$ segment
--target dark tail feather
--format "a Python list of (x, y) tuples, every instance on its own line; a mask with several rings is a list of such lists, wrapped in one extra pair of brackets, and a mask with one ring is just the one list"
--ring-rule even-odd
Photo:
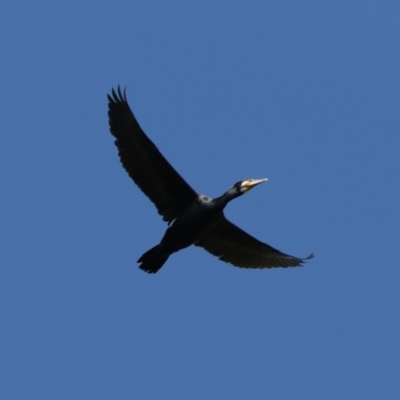
[(162, 253), (160, 245), (157, 245), (146, 252), (139, 258), (138, 262), (142, 264), (139, 267), (139, 268), (149, 273), (156, 273), (163, 265), (167, 261), (169, 254)]

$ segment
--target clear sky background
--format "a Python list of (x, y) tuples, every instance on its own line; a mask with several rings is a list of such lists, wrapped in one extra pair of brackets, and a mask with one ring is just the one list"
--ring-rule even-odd
[[(3, 1), (1, 6), (0, 41), (2, 51), (0, 111), (2, 123), (0, 141), (1, 195), (0, 251), (0, 399), (171, 399), (178, 400), (231, 399), (400, 399), (400, 241), (400, 116), (400, 3), (396, 1), (130, 1)], [(137, 268), (136, 259), (160, 240), (166, 227), (154, 208), (121, 168), (108, 126), (106, 93), (116, 84), (127, 85), (129, 101), (141, 125), (171, 163), (198, 192), (217, 197), (239, 179), (268, 177), (270, 181), (231, 203), (226, 210), (227, 217), (254, 236), (289, 254), (304, 256), (316, 250), (316, 257), (302, 268), (245, 271), (225, 264), (201, 249), (192, 247), (172, 256), (157, 275), (148, 275)]]

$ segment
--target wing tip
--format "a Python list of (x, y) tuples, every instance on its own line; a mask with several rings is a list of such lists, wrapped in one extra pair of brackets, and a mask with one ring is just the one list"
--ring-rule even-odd
[(122, 91), (120, 84), (118, 84), (116, 89), (112, 88), (111, 90), (111, 94), (107, 94), (107, 96), (109, 103), (115, 104), (116, 103), (127, 103), (127, 97), (126, 93), (127, 87), (125, 86)]
[(300, 266), (300, 267), (304, 266), (304, 263), (314, 258), (316, 254), (316, 252), (312, 252), (311, 254), (304, 258), (301, 258), (299, 263), (296, 265), (294, 266)]
[(307, 261), (313, 259), (315, 257), (316, 253), (315, 251), (313, 252), (308, 256), (302, 259), (303, 261)]

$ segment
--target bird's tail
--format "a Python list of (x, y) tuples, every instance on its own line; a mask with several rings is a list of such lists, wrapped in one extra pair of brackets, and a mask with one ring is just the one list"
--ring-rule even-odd
[(139, 258), (138, 262), (142, 264), (138, 267), (148, 273), (155, 274), (163, 265), (168, 259), (169, 255), (162, 252), (161, 244), (159, 244), (146, 252)]

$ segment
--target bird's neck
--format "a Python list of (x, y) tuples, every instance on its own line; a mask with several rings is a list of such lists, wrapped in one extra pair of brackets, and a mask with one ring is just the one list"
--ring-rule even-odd
[(221, 196), (217, 198), (215, 198), (215, 201), (222, 205), (223, 208), (232, 200), (242, 195), (243, 194), (233, 190), (229, 190), (226, 192)]

